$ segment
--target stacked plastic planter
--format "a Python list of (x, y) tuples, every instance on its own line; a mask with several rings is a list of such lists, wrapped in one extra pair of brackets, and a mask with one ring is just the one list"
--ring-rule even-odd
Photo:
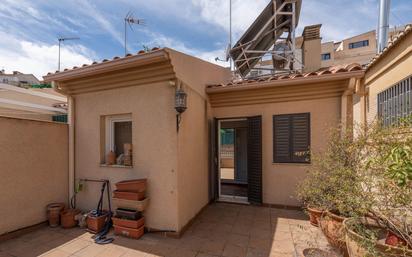
[(141, 237), (144, 233), (144, 220), (143, 211), (147, 208), (148, 200), (145, 195), (146, 191), (147, 183), (146, 179), (138, 179), (136, 180), (129, 180), (116, 183), (116, 189), (113, 193), (113, 201), (117, 208), (115, 217), (112, 218), (115, 231), (115, 234), (137, 239)]

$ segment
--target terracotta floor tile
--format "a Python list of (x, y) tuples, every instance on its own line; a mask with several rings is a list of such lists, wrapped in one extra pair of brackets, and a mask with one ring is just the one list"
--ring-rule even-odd
[(220, 256), (223, 252), (225, 246), (225, 242), (214, 240), (208, 240), (201, 246), (200, 250), (201, 252)]
[(109, 235), (116, 240), (111, 244), (103, 246), (94, 244), (91, 234), (77, 228), (71, 229), (51, 228), (45, 227), (18, 238), (0, 243), (0, 257), (9, 257), (13, 256), (26, 257), (41, 255), (48, 257), (61, 256), (70, 256), (129, 257), (229, 257), (282, 257), (289, 256), (296, 257), (297, 253), (309, 246), (316, 246), (326, 250), (331, 248), (319, 228), (311, 226), (303, 212), (261, 207), (218, 203), (210, 205), (199, 216), (179, 239), (166, 238), (158, 234), (145, 234), (139, 241), (113, 235), (111, 231)]
[(68, 253), (58, 249), (56, 249), (45, 253), (39, 256), (43, 257), (67, 257), (71, 255), (71, 254)]
[(228, 236), (227, 243), (243, 247), (247, 247), (249, 240), (249, 236), (236, 234), (229, 234)]
[(225, 257), (245, 257), (247, 253), (247, 249), (248, 248), (235, 245), (230, 244), (226, 244), (226, 245), (223, 252), (222, 256)]
[(74, 254), (75, 253), (88, 246), (92, 244), (92, 243), (80, 239), (76, 239), (76, 240), (70, 242), (63, 245), (58, 248), (59, 249), (68, 253)]
[(294, 245), (292, 240), (276, 240), (278, 241), (273, 241), (271, 247), (271, 252), (286, 253), (293, 253), (295, 250)]

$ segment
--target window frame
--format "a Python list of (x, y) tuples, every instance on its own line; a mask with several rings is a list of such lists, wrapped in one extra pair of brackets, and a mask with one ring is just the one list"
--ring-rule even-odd
[[(295, 116), (303, 115), (307, 116), (308, 122), (307, 129), (308, 149), (310, 152), (311, 145), (311, 113), (309, 112), (304, 112), (306, 113), (301, 113), (281, 114), (273, 115), (272, 118), (272, 134), (273, 138), (272, 143), (272, 151), (273, 156), (272, 163), (275, 164), (311, 164), (311, 156), (309, 152), (307, 161), (299, 161), (293, 160), (292, 155), (294, 154), (293, 135), (293, 124), (291, 121), (292, 117)], [(288, 138), (289, 144), (289, 160), (285, 161), (283, 161), (279, 160), (276, 156), (276, 149), (275, 126), (275, 118), (278, 117), (282, 117), (280, 116), (286, 117), (290, 117), (289, 124), (289, 140)]]
[[(120, 122), (131, 122), (133, 127), (132, 115), (130, 114), (122, 114), (120, 115), (109, 115), (105, 117), (105, 157), (110, 151), (114, 151), (115, 137), (114, 132), (115, 134), (115, 123)], [(133, 140), (133, 130), (131, 134)]]
[[(400, 118), (407, 117), (412, 114), (412, 75), (410, 75), (397, 82), (384, 90), (380, 91), (376, 96), (377, 116), (382, 123), (384, 127), (392, 126), (398, 124)], [(409, 106), (405, 105), (409, 102)]]
[[(327, 53), (322, 53), (321, 55), (321, 59), (322, 61), (326, 61), (331, 60), (331, 53), (329, 52)], [(325, 58), (323, 57), (328, 56), (328, 58)]]
[[(350, 50), (351, 49), (355, 49), (364, 47), (368, 47), (370, 45), (369, 43), (369, 39), (365, 39), (367, 40), (363, 40), (354, 42), (350, 42), (348, 46)], [(357, 45), (358, 44), (360, 45)]]

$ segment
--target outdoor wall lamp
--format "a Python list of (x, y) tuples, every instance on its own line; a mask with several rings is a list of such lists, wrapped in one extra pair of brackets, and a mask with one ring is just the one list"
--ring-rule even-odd
[(181, 120), (181, 116), (183, 112), (187, 109), (187, 95), (182, 88), (178, 88), (176, 91), (175, 96), (175, 109), (177, 113), (176, 117), (177, 133), (179, 130)]

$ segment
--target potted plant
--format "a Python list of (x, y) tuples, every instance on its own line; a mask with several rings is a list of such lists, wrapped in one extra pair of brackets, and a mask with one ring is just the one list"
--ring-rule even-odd
[[(331, 245), (339, 248), (344, 251), (346, 250), (343, 223), (344, 219), (353, 216), (363, 215), (364, 211), (361, 195), (362, 189), (360, 177), (357, 172), (359, 159), (359, 152), (361, 148), (358, 142), (353, 140), (351, 131), (343, 132), (340, 128), (330, 130), (330, 137), (326, 149), (320, 153), (316, 153), (312, 154), (313, 158), (312, 165), (305, 180), (300, 183), (298, 187), (298, 196), (304, 203), (311, 216), (311, 210), (314, 206), (323, 211), (319, 221), (320, 227)], [(316, 213), (312, 213), (312, 219), (316, 219)]]
[(297, 190), (297, 195), (298, 199), (302, 202), (306, 210), (309, 215), (310, 223), (314, 226), (319, 226), (319, 222), (320, 218), (326, 207), (325, 197), (324, 197), (326, 193), (329, 189), (330, 184), (325, 183), (327, 174), (324, 170), (319, 167), (312, 167), (307, 173), (305, 179), (301, 181), (298, 185)]
[(359, 135), (357, 141), (364, 142), (361, 153), (362, 160), (359, 164), (359, 173), (362, 179), (363, 197), (368, 201), (364, 201), (364, 207), (367, 211), (367, 219), (352, 219), (345, 222), (346, 238), (349, 253), (351, 257), (370, 256), (412, 256), (412, 148), (412, 132), (411, 127), (412, 119), (408, 118), (390, 127), (383, 127), (377, 123), (370, 126), (364, 133)]

